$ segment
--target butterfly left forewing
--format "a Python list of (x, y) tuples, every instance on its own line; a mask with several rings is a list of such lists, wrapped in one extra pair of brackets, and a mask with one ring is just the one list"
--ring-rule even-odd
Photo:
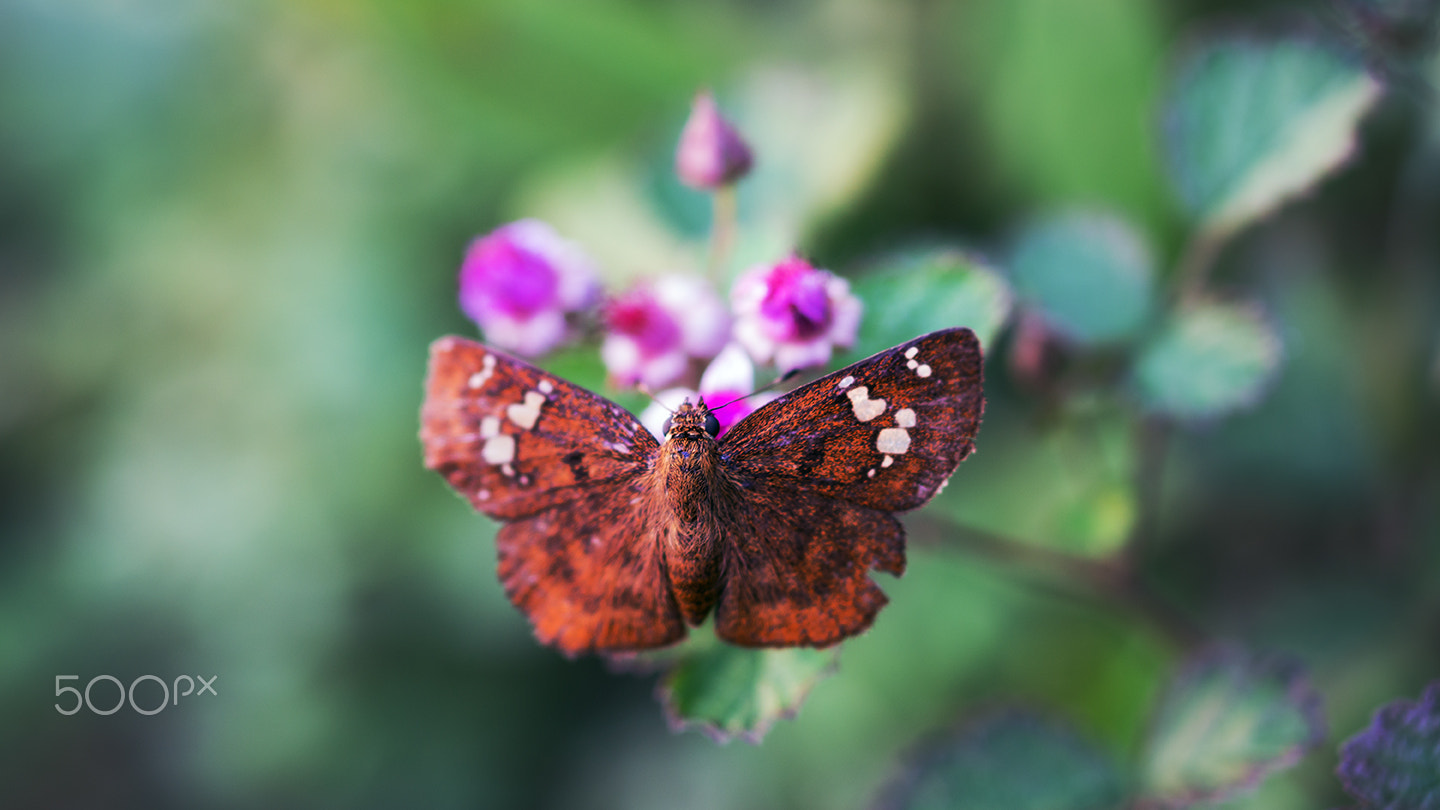
[(721, 454), (728, 469), (746, 481), (789, 489), (802, 488), (887, 512), (914, 509), (930, 500), (972, 450), (983, 412), (983, 359), (979, 343), (971, 329), (959, 328), (934, 332), (887, 350), (810, 383), (756, 410), (721, 439)]
[(421, 434), (426, 466), (439, 472), (480, 511), (496, 519), (513, 520), (577, 498), (583, 488), (611, 479), (640, 473), (651, 463), (659, 444), (637, 419), (614, 403), (533, 366), (466, 339), (451, 336), (436, 340), (431, 346), (425, 398), (421, 413)]

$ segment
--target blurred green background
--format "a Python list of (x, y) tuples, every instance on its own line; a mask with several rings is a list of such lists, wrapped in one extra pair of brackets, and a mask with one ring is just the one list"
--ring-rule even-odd
[[(819, 264), (849, 275), (906, 246), (953, 242), (1003, 262), (1005, 243), (1028, 216), (1066, 206), (1101, 206), (1128, 219), (1167, 269), (1185, 244), (1185, 216), (1163, 171), (1159, 99), (1178, 56), (1200, 31), (1299, 23), (1342, 39), (1351, 31), (1335, 5), (1141, 0), (817, 0), (810, 2), (236, 0), (9, 0), (0, 7), (0, 790), (7, 807), (866, 807), (918, 739), (982, 706), (1022, 702), (1055, 713), (1119, 759), (1131, 755), (1181, 649), (1126, 605), (1057, 587), (1019, 559), (947, 542), (948, 524), (928, 511), (911, 519), (911, 563), (872, 632), (844, 646), (840, 670), (758, 746), (669, 731), (648, 677), (610, 672), (599, 660), (569, 661), (536, 643), (494, 579), (494, 528), (421, 467), (416, 430), (426, 344), (440, 334), (475, 334), (454, 303), (455, 272), (468, 239), (517, 216), (541, 216), (594, 253), (611, 281), (700, 263), (708, 203), (669, 179), (670, 151), (694, 90), (712, 86), (755, 145), (761, 169), (743, 188), (738, 267), (798, 245)], [(1334, 749), (1384, 703), (1440, 675), (1440, 273), (1440, 146), (1430, 91), (1399, 81), (1365, 120), (1355, 162), (1225, 248), (1214, 269), (1215, 286), (1259, 300), (1284, 339), (1284, 363), (1266, 398), (1243, 414), (1174, 432), (1167, 446), (1157, 529), (1136, 560), (1155, 595), (1205, 634), (1299, 654), (1325, 698), (1331, 734), (1318, 751), (1234, 806), (1296, 808), (1339, 804)], [(1090, 555), (1098, 521), (1131, 522), (1132, 436), (1110, 407), (1061, 407), (1015, 378), (1008, 330), (989, 346), (986, 425), (937, 514), (979, 515), (987, 530), (1026, 537), (1050, 508), (1058, 550)], [(57, 713), (54, 678), (217, 676), (217, 696), (190, 697), (154, 716)]]

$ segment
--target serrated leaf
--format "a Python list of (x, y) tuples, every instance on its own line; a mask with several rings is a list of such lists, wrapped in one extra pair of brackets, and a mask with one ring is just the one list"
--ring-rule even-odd
[(1181, 311), (1142, 350), (1134, 371), (1134, 388), (1144, 408), (1179, 419), (1201, 419), (1219, 416), (1255, 402), (1279, 369), (1282, 351), (1280, 338), (1256, 307), (1207, 302)]
[(907, 253), (882, 264), (882, 269), (859, 278), (852, 285), (853, 292), (865, 303), (865, 313), (856, 346), (843, 361), (861, 358), (931, 331), (964, 325), (973, 329), (986, 351), (1010, 314), (1012, 294), (1006, 281), (979, 260), (958, 250), (941, 248)]
[(1199, 47), (1183, 64), (1168, 95), (1164, 129), (1168, 169), (1182, 201), (1206, 230), (1225, 234), (1265, 216), (1285, 200), (1305, 191), (1352, 155), (1357, 124), (1380, 96), (1381, 86), (1359, 64), (1312, 40), (1295, 38), (1270, 41), (1228, 37)]
[(943, 808), (964, 808), (968, 810), (1084, 810), (1119, 807), (1124, 792), (1117, 768), (1109, 758), (1059, 723), (1030, 713), (1013, 711), (986, 716), (917, 751), (909, 767), (881, 793), (876, 806), (885, 810), (939, 810)]
[(764, 649), (739, 648), (718, 641), (693, 645), (661, 680), (660, 696), (672, 726), (678, 730), (696, 726), (721, 743), (739, 737), (758, 744), (778, 718), (793, 717), (813, 686), (834, 671), (838, 658), (838, 648), (819, 650), (807, 648)]
[(1373, 810), (1440, 810), (1440, 680), (1426, 687), (1419, 701), (1397, 700), (1383, 706), (1375, 714), (1369, 727), (1346, 742), (1341, 749), (1337, 773), (1347, 792)]
[(1035, 309), (1052, 329), (1071, 340), (1084, 344), (1111, 342), (1131, 336), (1144, 322), (1151, 310), (1154, 269), (1147, 247), (1126, 221), (1108, 214), (1079, 212), (1054, 216), (1034, 222), (1020, 233), (1012, 249), (1009, 270), (1017, 296)]
[(1141, 783), (1148, 803), (1164, 807), (1182, 807), (1202, 801), (1217, 801), (1253, 787), (1274, 772), (1291, 766), (1325, 737), (1319, 694), (1311, 687), (1299, 665), (1278, 656), (1258, 656), (1233, 647), (1208, 651), (1187, 664), (1163, 697), (1143, 757)]

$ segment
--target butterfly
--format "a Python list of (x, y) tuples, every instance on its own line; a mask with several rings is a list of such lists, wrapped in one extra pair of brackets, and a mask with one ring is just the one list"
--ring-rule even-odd
[(528, 617), (537, 638), (569, 655), (629, 652), (673, 644), (713, 611), (715, 632), (726, 642), (747, 647), (828, 646), (867, 629), (888, 599), (868, 575), (873, 568), (898, 576), (905, 570), (904, 531), (894, 513), (918, 508), (933, 497), (972, 450), (983, 412), (983, 359), (979, 341), (969, 329), (955, 327), (922, 336), (815, 380), (757, 409), (718, 439), (716, 418), (703, 401), (683, 404), (673, 413), (662, 443), (623, 407), (547, 372), (463, 337), (442, 337), (431, 345), (420, 432), (426, 466), (438, 472), (479, 511), (505, 524), (497, 534), (498, 574), (509, 600)]

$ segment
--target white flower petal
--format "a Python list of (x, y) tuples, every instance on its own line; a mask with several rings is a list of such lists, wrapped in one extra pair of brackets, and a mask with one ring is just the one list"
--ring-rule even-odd
[(724, 347), (706, 369), (700, 379), (699, 386), (700, 392), (732, 391), (747, 393), (754, 388), (754, 365), (746, 351), (738, 343), (730, 343)]

